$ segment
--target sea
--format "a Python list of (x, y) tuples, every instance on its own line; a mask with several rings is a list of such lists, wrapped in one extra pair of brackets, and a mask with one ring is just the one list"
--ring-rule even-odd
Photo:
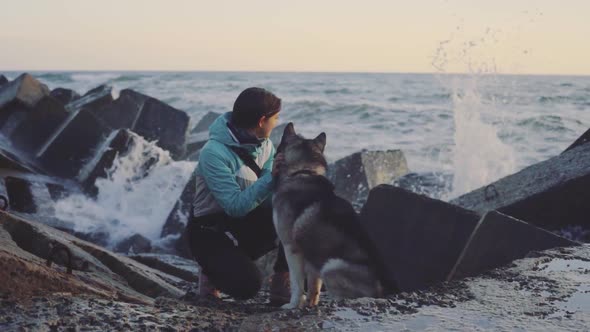
[[(112, 85), (115, 98), (120, 90), (129, 88), (156, 98), (190, 115), (192, 127), (208, 112), (229, 112), (238, 93), (248, 87), (257, 86), (270, 90), (283, 100), (280, 123), (293, 122), (297, 132), (307, 137), (314, 137), (324, 131), (327, 135), (326, 157), (330, 163), (361, 150), (403, 150), (410, 172), (438, 175), (444, 188), (441, 199), (448, 200), (556, 155), (563, 151), (590, 127), (590, 76), (564, 76), (471, 74), (351, 73), (250, 72), (30, 72), (51, 89), (58, 87), (73, 89), (81, 94), (101, 84)], [(53, 206), (57, 217), (75, 221), (79, 230), (93, 230), (100, 226), (121, 238), (136, 231), (154, 241), (159, 241), (159, 231), (197, 163), (173, 160), (154, 144), (137, 147), (137, 152), (118, 160), (108, 179), (98, 180), (99, 194), (96, 199), (81, 196), (67, 197)], [(134, 169), (140, 165), (139, 156), (147, 154), (160, 154), (160, 162), (147, 178), (134, 179)], [(2, 73), (12, 80), (21, 72)]]

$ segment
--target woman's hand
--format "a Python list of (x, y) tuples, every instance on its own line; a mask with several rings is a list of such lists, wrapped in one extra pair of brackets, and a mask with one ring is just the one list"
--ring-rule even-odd
[(281, 153), (277, 154), (276, 153), (273, 163), (273, 165), (271, 173), (273, 177), (278, 176), (278, 175), (280, 171), (281, 167), (284, 167), (285, 159), (284, 160), (284, 155)]

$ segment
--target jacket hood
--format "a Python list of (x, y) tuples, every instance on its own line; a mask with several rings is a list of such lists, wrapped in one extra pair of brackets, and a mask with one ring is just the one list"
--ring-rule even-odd
[(240, 144), (234, 136), (230, 131), (227, 125), (231, 118), (231, 111), (221, 115), (213, 122), (209, 128), (209, 139), (217, 141), (225, 145), (232, 146), (240, 146)]

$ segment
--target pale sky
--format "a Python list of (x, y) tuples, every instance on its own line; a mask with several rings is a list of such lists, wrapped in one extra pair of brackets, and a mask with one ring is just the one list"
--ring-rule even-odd
[(481, 70), (502, 73), (567, 74), (590, 75), (590, 0), (372, 0), (358, 1), (336, 0), (251, 1), (129, 0), (0, 0), (0, 70), (186, 70), (397, 72), (464, 72)]

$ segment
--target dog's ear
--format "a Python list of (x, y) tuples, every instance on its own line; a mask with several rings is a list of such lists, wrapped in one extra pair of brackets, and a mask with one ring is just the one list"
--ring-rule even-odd
[(294, 128), (294, 126), (292, 122), (289, 122), (285, 128), (284, 129), (283, 134), (283, 138), (287, 136), (291, 136), (296, 135)]
[(326, 134), (323, 132), (317, 136), (313, 141), (321, 150), (323, 153), (326, 143)]

